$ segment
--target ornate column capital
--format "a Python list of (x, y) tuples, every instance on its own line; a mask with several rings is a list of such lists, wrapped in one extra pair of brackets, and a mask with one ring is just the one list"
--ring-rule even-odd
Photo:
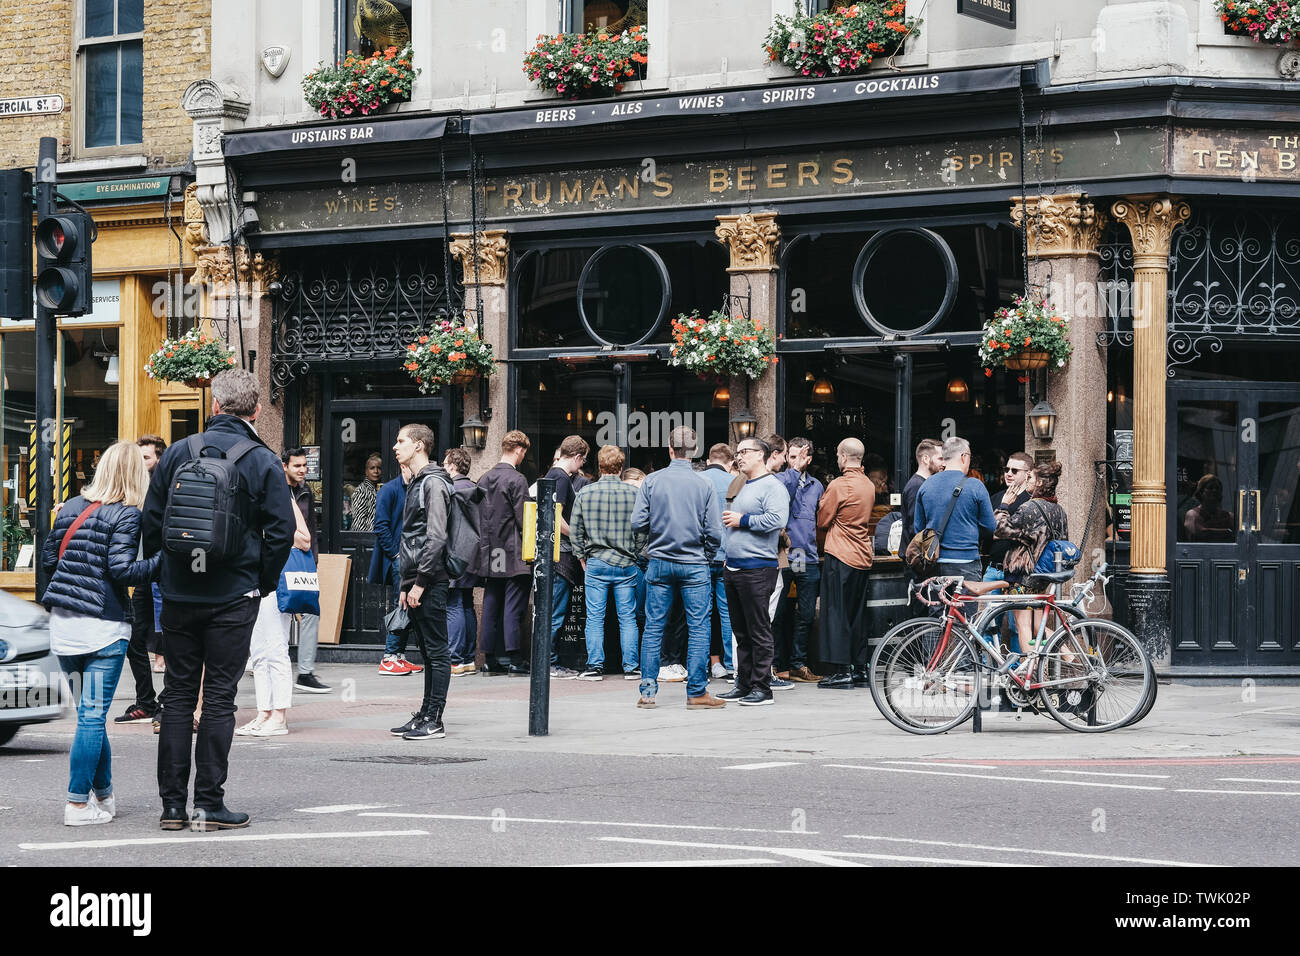
[(718, 223), (715, 229), (715, 234), (719, 240), (726, 244), (730, 252), (729, 273), (758, 272), (775, 272), (778, 268), (777, 251), (781, 237), (781, 230), (776, 221), (777, 215), (774, 211), (750, 214), (716, 216)]
[(481, 230), (477, 236), (477, 271), (475, 265), (473, 237), (468, 233), (452, 233), (452, 241), (449, 248), (451, 256), (461, 263), (463, 272), (463, 284), (466, 288), (476, 285), (493, 285), (502, 286), (506, 285), (509, 240), (507, 230)]
[(1164, 195), (1125, 197), (1112, 205), (1112, 215), (1129, 229), (1132, 241), (1135, 269), (1150, 268), (1167, 269), (1172, 234), (1174, 230), (1188, 220), (1191, 214), (1190, 206), (1179, 197)]
[[(265, 294), (267, 287), (280, 276), (280, 263), (274, 255), (261, 252), (251, 253), (246, 246), (237, 246), (236, 257), (239, 282), (255, 295)], [(197, 263), (193, 279), (195, 284), (210, 283), (215, 287), (228, 286), (234, 282), (236, 273), (229, 246), (202, 245), (194, 247)]]
[(1104, 213), (1098, 213), (1084, 193), (1065, 193), (1056, 195), (1012, 196), (1011, 219), (1013, 226), (1019, 229), (1029, 228), (1028, 243), (1031, 257), (1044, 258), (1091, 255), (1097, 256), (1101, 237), (1106, 221)]

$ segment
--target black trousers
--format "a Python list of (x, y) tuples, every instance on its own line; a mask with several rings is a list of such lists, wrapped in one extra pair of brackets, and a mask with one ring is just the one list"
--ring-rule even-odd
[(451, 658), (448, 639), (447, 616), (448, 585), (446, 581), (433, 584), (423, 592), (419, 606), (408, 610), (411, 631), (424, 659), (424, 694), (420, 712), (427, 714), (444, 710), (451, 676)]
[(835, 673), (849, 672), (850, 668), (865, 669), (868, 665), (869, 652), (867, 626), (868, 570), (855, 568), (830, 555), (825, 555), (822, 564), (821, 596), (822, 604), (822, 625), (820, 631), (820, 658), (825, 668)]
[(157, 700), (153, 685), (151, 665), (149, 657), (149, 646), (152, 642), (154, 621), (152, 588), (148, 584), (135, 587), (131, 602), (133, 618), (131, 636), (127, 651), (127, 660), (133, 676), (136, 690), (136, 704), (151, 712), (157, 709)]
[[(243, 597), (221, 606), (199, 605), (163, 601), (161, 616), (166, 673), (158, 750), (158, 789), (164, 807), (186, 806), (191, 768), (191, 747), (196, 768), (194, 779), (194, 809), (217, 810), (223, 806), (229, 754), (235, 726), (235, 694), (249, 656), (250, 640), (260, 601), (256, 598)], [(201, 684), (203, 689), (203, 709), (196, 740), (191, 726)]]
[(481, 648), (490, 666), (492, 657), (500, 655), (503, 650), (514, 658), (521, 649), (523, 620), (528, 606), (532, 577), (526, 574), (507, 578), (484, 578), (483, 613), (480, 634)]
[(736, 643), (735, 688), (741, 692), (758, 691), (766, 695), (771, 693), (770, 684), (774, 647), (771, 619), (768, 612), (769, 600), (779, 575), (779, 568), (735, 569), (727, 568), (724, 572), (724, 584), (727, 596), (729, 615)]

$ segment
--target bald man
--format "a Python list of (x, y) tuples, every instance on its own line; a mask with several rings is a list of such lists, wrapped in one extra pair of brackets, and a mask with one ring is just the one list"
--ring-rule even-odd
[(822, 556), (822, 621), (819, 656), (828, 675), (817, 686), (827, 689), (845, 689), (867, 685), (867, 658), (866, 607), (869, 570), (874, 556), (869, 530), (875, 499), (875, 486), (864, 473), (862, 463), (865, 450), (862, 441), (848, 437), (836, 448), (840, 475), (829, 483), (818, 504), (816, 525), (818, 549)]

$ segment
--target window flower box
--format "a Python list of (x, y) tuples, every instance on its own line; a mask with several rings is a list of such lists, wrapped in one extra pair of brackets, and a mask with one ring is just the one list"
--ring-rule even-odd
[(1248, 37), (1257, 42), (1278, 45), (1284, 45), (1300, 39), (1300, 1), (1280, 0), (1274, 3), (1239, 0), (1216, 0), (1215, 5), (1228, 33)]
[(409, 101), (413, 82), (420, 71), (412, 67), (412, 46), (408, 43), (403, 48), (389, 47), (368, 57), (362, 57), (349, 51), (343, 62), (335, 66), (320, 65), (302, 80), (304, 98), (311, 107), (323, 117), (331, 119), (366, 116), (379, 111), (390, 104)]
[(621, 93), (625, 82), (644, 78), (648, 55), (648, 42), (644, 26), (638, 25), (617, 34), (593, 31), (584, 34), (566, 33), (550, 36), (539, 36), (536, 45), (524, 56), (523, 71), (540, 89), (552, 91), (568, 99), (590, 98)]
[(867, 70), (876, 56), (887, 56), (899, 52), (908, 34), (914, 34), (923, 20), (906, 16), (906, 3), (902, 0), (887, 0), (887, 2), (864, 2), (833, 11), (810, 15), (799, 4), (793, 17), (777, 16), (765, 39), (765, 49), (770, 61), (782, 63), (796, 75), (820, 78), (861, 73)]

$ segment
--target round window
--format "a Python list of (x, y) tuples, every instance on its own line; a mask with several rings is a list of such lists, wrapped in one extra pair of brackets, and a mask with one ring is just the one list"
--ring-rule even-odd
[(958, 281), (957, 265), (951, 249), (942, 237), (927, 229), (910, 227), (879, 231), (863, 246), (854, 267), (853, 290), (856, 307), (867, 324), (882, 335), (914, 336), (926, 333), (945, 317), (955, 301)]
[(670, 296), (670, 280), (662, 259), (652, 250), (642, 245), (622, 244), (602, 247), (585, 264), (578, 284), (578, 311), (583, 324), (592, 337), (602, 344), (618, 347), (636, 346), (646, 341), (654, 334), (668, 311)]

